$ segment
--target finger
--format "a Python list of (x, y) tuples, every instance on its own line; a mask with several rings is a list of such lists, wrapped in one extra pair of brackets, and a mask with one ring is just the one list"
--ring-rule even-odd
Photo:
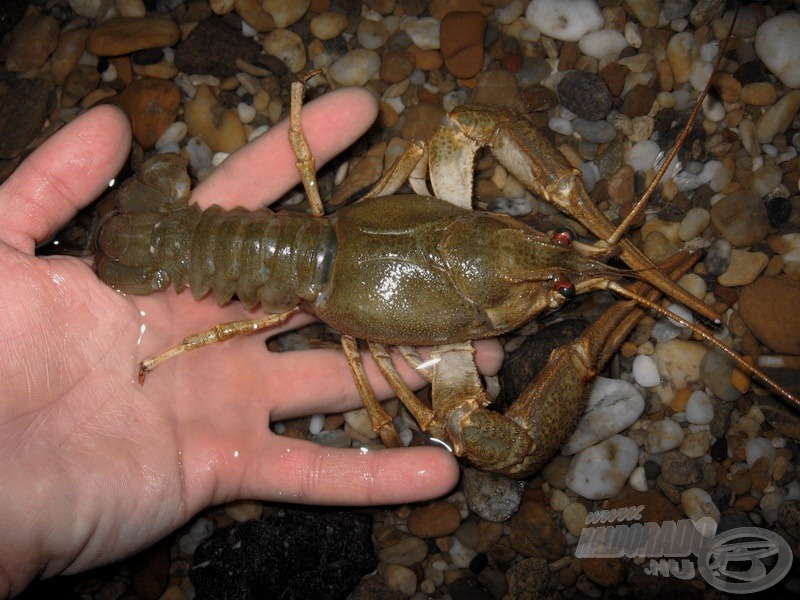
[(241, 496), (300, 503), (331, 505), (369, 505), (396, 504), (438, 497), (452, 489), (458, 480), (459, 468), (452, 455), (441, 449), (416, 447), (392, 450), (342, 449), (322, 447), (314, 443), (275, 436), (268, 441), (269, 447), (252, 457), (242, 479)]
[(79, 209), (99, 195), (117, 173), (130, 149), (130, 129), (126, 118), (119, 109), (109, 106), (101, 106), (85, 113), (56, 133), (23, 162), (0, 189), (0, 235), (4, 241), (23, 251), (32, 253), (36, 245), (45, 240), (70, 220)]
[[(288, 133), (289, 125), (288, 120), (284, 120), (264, 134), (229, 157), (199, 186), (193, 195), (194, 201), (204, 208), (216, 203), (229, 207), (240, 205), (252, 209), (277, 198), (299, 182), (295, 156), (289, 143)], [(377, 113), (377, 104), (372, 94), (360, 88), (345, 88), (328, 94), (303, 106), (301, 120), (302, 128), (318, 168), (358, 139), (375, 120)]]

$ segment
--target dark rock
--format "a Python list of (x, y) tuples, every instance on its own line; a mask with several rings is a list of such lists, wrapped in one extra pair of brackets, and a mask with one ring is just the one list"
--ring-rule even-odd
[(602, 78), (597, 74), (574, 70), (566, 73), (557, 87), (559, 98), (562, 104), (570, 111), (587, 120), (600, 120), (605, 118), (609, 113), (612, 107), (612, 96)]
[(176, 67), (180, 70), (190, 74), (210, 74), (223, 78), (235, 75), (238, 71), (235, 61), (239, 58), (251, 63), (257, 60), (260, 50), (254, 42), (242, 36), (240, 32), (228, 25), (221, 18), (209, 18), (201, 21), (184, 40), (177, 45), (174, 60)]
[(489, 592), (479, 581), (470, 577), (462, 577), (454, 581), (450, 586), (450, 593), (453, 600), (493, 600), (493, 596)]
[(41, 78), (33, 79), (14, 79), (0, 83), (0, 158), (9, 159), (16, 157), (40, 134), (46, 119), (56, 106), (56, 98), (54, 86), (49, 80)]
[(792, 209), (792, 205), (790, 200), (784, 197), (775, 196), (767, 204), (767, 214), (770, 226), (774, 228), (777, 228), (788, 220), (791, 215)]
[(12, 29), (22, 18), (28, 3), (24, 0), (6, 0), (0, 4), (0, 37)]
[(370, 516), (347, 513), (316, 513), (286, 510), (284, 515), (261, 521), (246, 521), (220, 531), (201, 544), (195, 553), (191, 576), (198, 597), (209, 600), (312, 599), (324, 598), (343, 599), (352, 591), (364, 574), (374, 569), (377, 563), (371, 540), (371, 520)]
[(150, 48), (133, 52), (131, 55), (131, 60), (134, 64), (141, 65), (149, 65), (159, 63), (164, 57), (164, 53), (162, 48)]

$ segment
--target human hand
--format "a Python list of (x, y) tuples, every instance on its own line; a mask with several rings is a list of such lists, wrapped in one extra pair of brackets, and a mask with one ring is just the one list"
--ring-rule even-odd
[[(346, 362), (340, 351), (320, 350), (276, 354), (266, 352), (263, 335), (250, 336), (183, 355), (159, 367), (141, 387), (135, 381), (138, 362), (213, 324), (251, 317), (236, 301), (219, 308), (210, 296), (199, 302), (170, 290), (143, 297), (124, 296), (101, 284), (86, 261), (61, 256), (35, 257), (34, 250), (104, 189), (127, 156), (131, 134), (124, 116), (111, 106), (96, 108), (67, 126), (31, 155), (0, 188), (0, 300), (4, 312), (0, 330), (0, 559), (0, 596), (19, 593), (34, 577), (76, 572), (126, 556), (162, 538), (207, 506), (244, 498), (320, 504), (389, 504), (440, 496), (456, 484), (458, 465), (443, 449), (423, 448), (362, 452), (356, 449), (334, 449), (274, 435), (267, 426), (273, 421), (315, 413), (338, 412), (361, 405)], [(284, 122), (229, 159), (198, 188), (192, 199), (205, 207), (213, 202), (254, 207), (279, 196), (298, 180)], [(332, 93), (303, 108), (303, 126), (318, 165), (354, 141), (371, 124), (377, 109), (369, 93), (353, 89)], [(379, 398), (392, 394), (371, 362), (365, 362)], [(499, 351), (490, 344), (482, 354), (481, 367), (488, 371), (498, 367)], [(308, 322), (311, 317), (299, 315), (268, 333), (273, 335)], [(423, 384), (411, 369), (397, 365), (411, 386)]]

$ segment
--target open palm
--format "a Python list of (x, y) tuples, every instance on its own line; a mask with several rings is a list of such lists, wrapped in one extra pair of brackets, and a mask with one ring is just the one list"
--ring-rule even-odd
[[(244, 498), (325, 504), (395, 503), (440, 495), (454, 485), (458, 473), (455, 461), (441, 449), (419, 448), (378, 452), (328, 448), (271, 434), (270, 421), (314, 413), (346, 410), (360, 405), (346, 362), (339, 352), (322, 350), (275, 354), (266, 351), (262, 334), (188, 353), (159, 367), (141, 387), (135, 381), (138, 361), (216, 323), (248, 318), (237, 302), (219, 308), (210, 297), (198, 302), (170, 290), (143, 297), (126, 297), (101, 284), (86, 261), (65, 257), (34, 257), (34, 249), (102, 191), (128, 153), (130, 134), (124, 116), (112, 107), (100, 107), (74, 121), (29, 157), (0, 189), (0, 527), (0, 596), (21, 591), (35, 576), (78, 571), (125, 556), (163, 537), (208, 505)], [(256, 206), (280, 196), (299, 179), (283, 123), (230, 159), (198, 188), (193, 197), (197, 203)], [(361, 90), (345, 90), (327, 95), (303, 109), (303, 125), (319, 165), (355, 140), (375, 119), (373, 96)], [(481, 355), (484, 369), (497, 368), (498, 348), (489, 344)], [(367, 363), (379, 397), (391, 394), (372, 364)], [(295, 327), (311, 319), (301, 314), (273, 332)], [(409, 368), (401, 371), (410, 385), (422, 384)]]

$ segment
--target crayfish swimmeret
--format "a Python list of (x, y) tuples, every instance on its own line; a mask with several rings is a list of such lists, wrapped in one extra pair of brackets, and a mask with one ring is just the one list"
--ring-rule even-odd
[[(204, 212), (188, 202), (191, 186), (183, 161), (176, 154), (152, 158), (118, 192), (118, 211), (101, 225), (95, 269), (104, 282), (127, 293), (145, 294), (174, 285), (178, 291), (188, 285), (197, 299), (212, 291), (220, 305), (235, 297), (248, 307), (261, 303), (266, 315), (253, 320), (215, 326), (142, 363), (140, 377), (162, 362), (187, 350), (275, 325), (301, 310), (310, 312), (341, 333), (342, 344), (374, 427), (388, 446), (399, 444), (394, 426), (367, 383), (356, 341), (365, 340), (383, 373), (422, 428), (451, 445), (455, 454), (481, 469), (523, 478), (541, 468), (568, 436), (583, 410), (592, 378), (631, 330), (646, 308), (662, 309), (654, 304), (661, 292), (714, 320), (708, 308), (673, 282), (663, 269), (674, 270), (677, 278), (692, 262), (681, 255), (660, 269), (623, 236), (630, 220), (616, 228), (591, 202), (578, 171), (522, 116), (494, 106), (461, 106), (453, 110), (428, 144), (413, 142), (367, 197), (325, 218), (317, 190), (313, 160), (299, 125), (303, 84), (293, 85), (290, 138), (315, 216), (257, 211), (210, 209)], [(507, 333), (547, 311), (555, 311), (575, 295), (599, 289), (611, 290), (631, 300), (614, 305), (574, 343), (556, 350), (545, 369), (503, 415), (488, 409), (490, 402), (474, 365), (471, 341)], [(480, 147), (489, 146), (496, 158), (523, 184), (579, 221), (602, 241), (593, 246), (579, 245), (560, 233), (545, 235), (508, 216), (471, 210), (473, 158)], [(433, 345), (431, 367), (421, 369), (432, 382), (432, 407), (425, 405), (405, 386), (390, 361), (387, 345), (399, 346), (413, 362), (412, 346)], [(794, 399), (706, 332), (702, 334), (780, 393)], [(612, 251), (630, 267), (631, 272), (610, 268), (598, 260)], [(619, 280), (631, 274), (642, 280), (627, 288)], [(407, 179), (416, 194), (395, 194)]]

